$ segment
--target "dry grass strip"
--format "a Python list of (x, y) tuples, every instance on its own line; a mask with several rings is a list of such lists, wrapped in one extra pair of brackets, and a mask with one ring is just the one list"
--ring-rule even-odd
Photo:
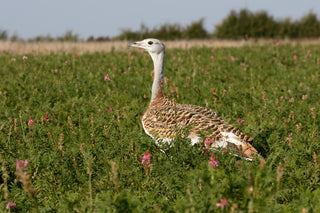
[[(55, 53), (73, 53), (77, 54), (97, 52), (105, 52), (126, 50), (128, 42), (126, 41), (118, 41), (96, 42), (30, 42), (18, 41), (14, 42), (10, 41), (0, 41), (0, 52), (9, 52), (15, 54), (28, 54), (32, 53), (37, 54), (42, 53), (46, 54)], [(285, 40), (273, 40), (269, 39), (249, 40), (236, 41), (232, 40), (189, 40), (167, 41), (165, 42), (166, 48), (180, 48), (187, 49), (193, 47), (210, 47), (214, 48), (233, 47), (253, 46), (258, 45), (274, 45), (278, 42), (283, 43), (290, 43), (293, 45), (301, 44), (302, 45), (309, 45), (320, 44), (320, 37), (319, 39)]]

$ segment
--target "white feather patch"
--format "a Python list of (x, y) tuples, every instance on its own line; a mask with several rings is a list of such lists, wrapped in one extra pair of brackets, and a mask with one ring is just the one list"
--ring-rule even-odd
[(201, 137), (197, 136), (199, 135), (193, 134), (191, 134), (187, 137), (191, 140), (191, 144), (192, 146), (198, 143), (202, 140)]
[(242, 143), (240, 138), (233, 133), (229, 132), (221, 132), (222, 136), (223, 134), (223, 139), (221, 139), (225, 142), (227, 142), (232, 143), (236, 145), (243, 145), (243, 143)]

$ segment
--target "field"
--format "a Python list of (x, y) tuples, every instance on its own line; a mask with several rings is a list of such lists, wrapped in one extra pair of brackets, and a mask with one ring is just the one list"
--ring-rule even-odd
[[(124, 51), (127, 51), (128, 47), (128, 42), (124, 41), (117, 41), (95, 42), (34, 42), (14, 41), (16, 42), (8, 41), (4, 41), (0, 40), (0, 52), (7, 52), (17, 54), (28, 54), (32, 53), (37, 54), (47, 54), (54, 53), (59, 54), (62, 52), (72, 54), (94, 53), (97, 52)], [(314, 45), (320, 45), (320, 39), (304, 39), (290, 40), (288, 39), (279, 41), (271, 39), (257, 39), (259, 40), (252, 39), (239, 41), (235, 40), (223, 40), (210, 39), (206, 40), (188, 40), (166, 41), (166, 48), (171, 49), (176, 48), (183, 49), (207, 47), (213, 48), (232, 47), (256, 46), (267, 45), (272, 45), (277, 42), (281, 42), (283, 44), (287, 44), (307, 46)]]
[[(144, 132), (140, 120), (150, 101), (153, 65), (150, 56), (145, 52), (132, 49), (85, 53), (77, 51), (65, 53), (21, 53), (4, 49), (0, 54), (0, 117), (0, 190), (0, 212), (292, 212), (320, 212), (320, 138), (319, 133), (320, 117), (320, 44), (293, 45), (287, 42), (264, 45), (251, 45), (239, 47), (217, 48), (213, 47), (171, 48), (166, 51), (165, 72), (166, 81), (165, 86), (166, 95), (180, 103), (195, 104), (213, 109), (224, 119), (255, 139), (253, 145), (263, 157), (250, 162), (218, 150), (205, 153), (203, 145), (189, 146), (190, 142), (181, 135), (175, 139), (175, 145), (163, 153)], [(151, 163), (142, 165), (142, 159), (148, 149), (150, 153)], [(208, 164), (213, 153), (219, 166), (214, 167)]]

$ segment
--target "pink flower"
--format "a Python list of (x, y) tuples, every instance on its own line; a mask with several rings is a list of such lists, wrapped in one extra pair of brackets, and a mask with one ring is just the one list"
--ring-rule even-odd
[(8, 203), (7, 202), (6, 209), (9, 210), (14, 207), (16, 207), (16, 204), (11, 201)]
[(104, 81), (110, 81), (110, 79), (108, 75), (109, 74), (107, 74), (104, 79)]
[(214, 56), (210, 56), (210, 59), (213, 60), (214, 60)]
[(303, 95), (302, 98), (303, 100), (307, 99), (308, 95), (306, 94), (307, 95)]
[(276, 46), (279, 46), (280, 44), (280, 42), (278, 42), (277, 41)]
[(151, 164), (151, 160), (152, 161), (150, 157), (150, 153), (148, 149), (144, 155), (143, 154), (142, 162), (140, 162), (144, 165), (148, 165)]
[(50, 120), (48, 116), (48, 114), (47, 112), (45, 117), (47, 122)]
[(209, 155), (210, 153), (210, 147), (209, 149), (205, 148), (204, 149), (205, 154)]
[(132, 61), (134, 58), (133, 54), (130, 58), (131, 58)]
[(307, 51), (307, 55), (310, 55), (311, 51), (309, 48)]
[(294, 60), (297, 60), (298, 56), (297, 58), (297, 55), (295, 55), (293, 56)]
[(230, 56), (230, 58), (233, 62), (235, 59), (235, 57), (234, 56)]
[(31, 116), (28, 122), (28, 126), (35, 124), (34, 123), (33, 119), (32, 118)]
[(216, 89), (212, 89), (213, 96), (214, 95), (216, 95)]
[(113, 111), (113, 109), (111, 105), (109, 109), (107, 109), (108, 112)]
[(164, 83), (167, 84), (168, 80), (168, 78), (166, 77), (164, 77)]
[(128, 68), (128, 70), (131, 70), (132, 69), (130, 65)]
[(219, 207), (223, 208), (227, 206), (227, 199), (223, 198), (219, 201), (221, 202), (216, 203), (216, 206)]
[(148, 175), (151, 173), (153, 165), (152, 166), (152, 161), (150, 157), (150, 153), (148, 149), (143, 156), (142, 160), (141, 162), (145, 171), (145, 174)]
[(213, 143), (211, 139), (212, 138), (206, 138), (205, 143), (204, 141), (205, 146), (211, 146)]
[(241, 120), (240, 117), (237, 121), (237, 123), (241, 125), (242, 124), (244, 123), (244, 120)]
[(209, 166), (216, 167), (219, 165), (218, 160), (217, 162), (214, 154), (212, 154), (209, 161), (208, 162), (208, 166), (211, 167)]
[(11, 61), (16, 61), (16, 58), (11, 58)]
[(27, 170), (28, 162), (27, 160), (17, 160), (16, 163), (16, 176), (18, 181), (22, 183), (23, 189), (26, 192), (33, 197), (36, 191), (32, 186), (30, 179), (30, 175), (28, 173), (28, 168)]
[(28, 59), (28, 57), (27, 56), (23, 56), (22, 58), (24, 61)]
[(22, 170), (26, 169), (28, 165), (28, 161), (26, 160), (17, 160), (16, 163), (16, 169), (18, 170)]
[(55, 69), (54, 72), (57, 73), (58, 71), (58, 69)]

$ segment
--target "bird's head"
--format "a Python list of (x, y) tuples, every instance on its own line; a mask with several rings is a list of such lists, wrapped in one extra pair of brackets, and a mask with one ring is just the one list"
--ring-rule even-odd
[(143, 39), (145, 40), (133, 42), (128, 44), (128, 46), (132, 47), (136, 47), (141, 48), (149, 52), (149, 54), (158, 54), (165, 51), (165, 47), (163, 43), (159, 40), (157, 39), (149, 38), (147, 39)]

